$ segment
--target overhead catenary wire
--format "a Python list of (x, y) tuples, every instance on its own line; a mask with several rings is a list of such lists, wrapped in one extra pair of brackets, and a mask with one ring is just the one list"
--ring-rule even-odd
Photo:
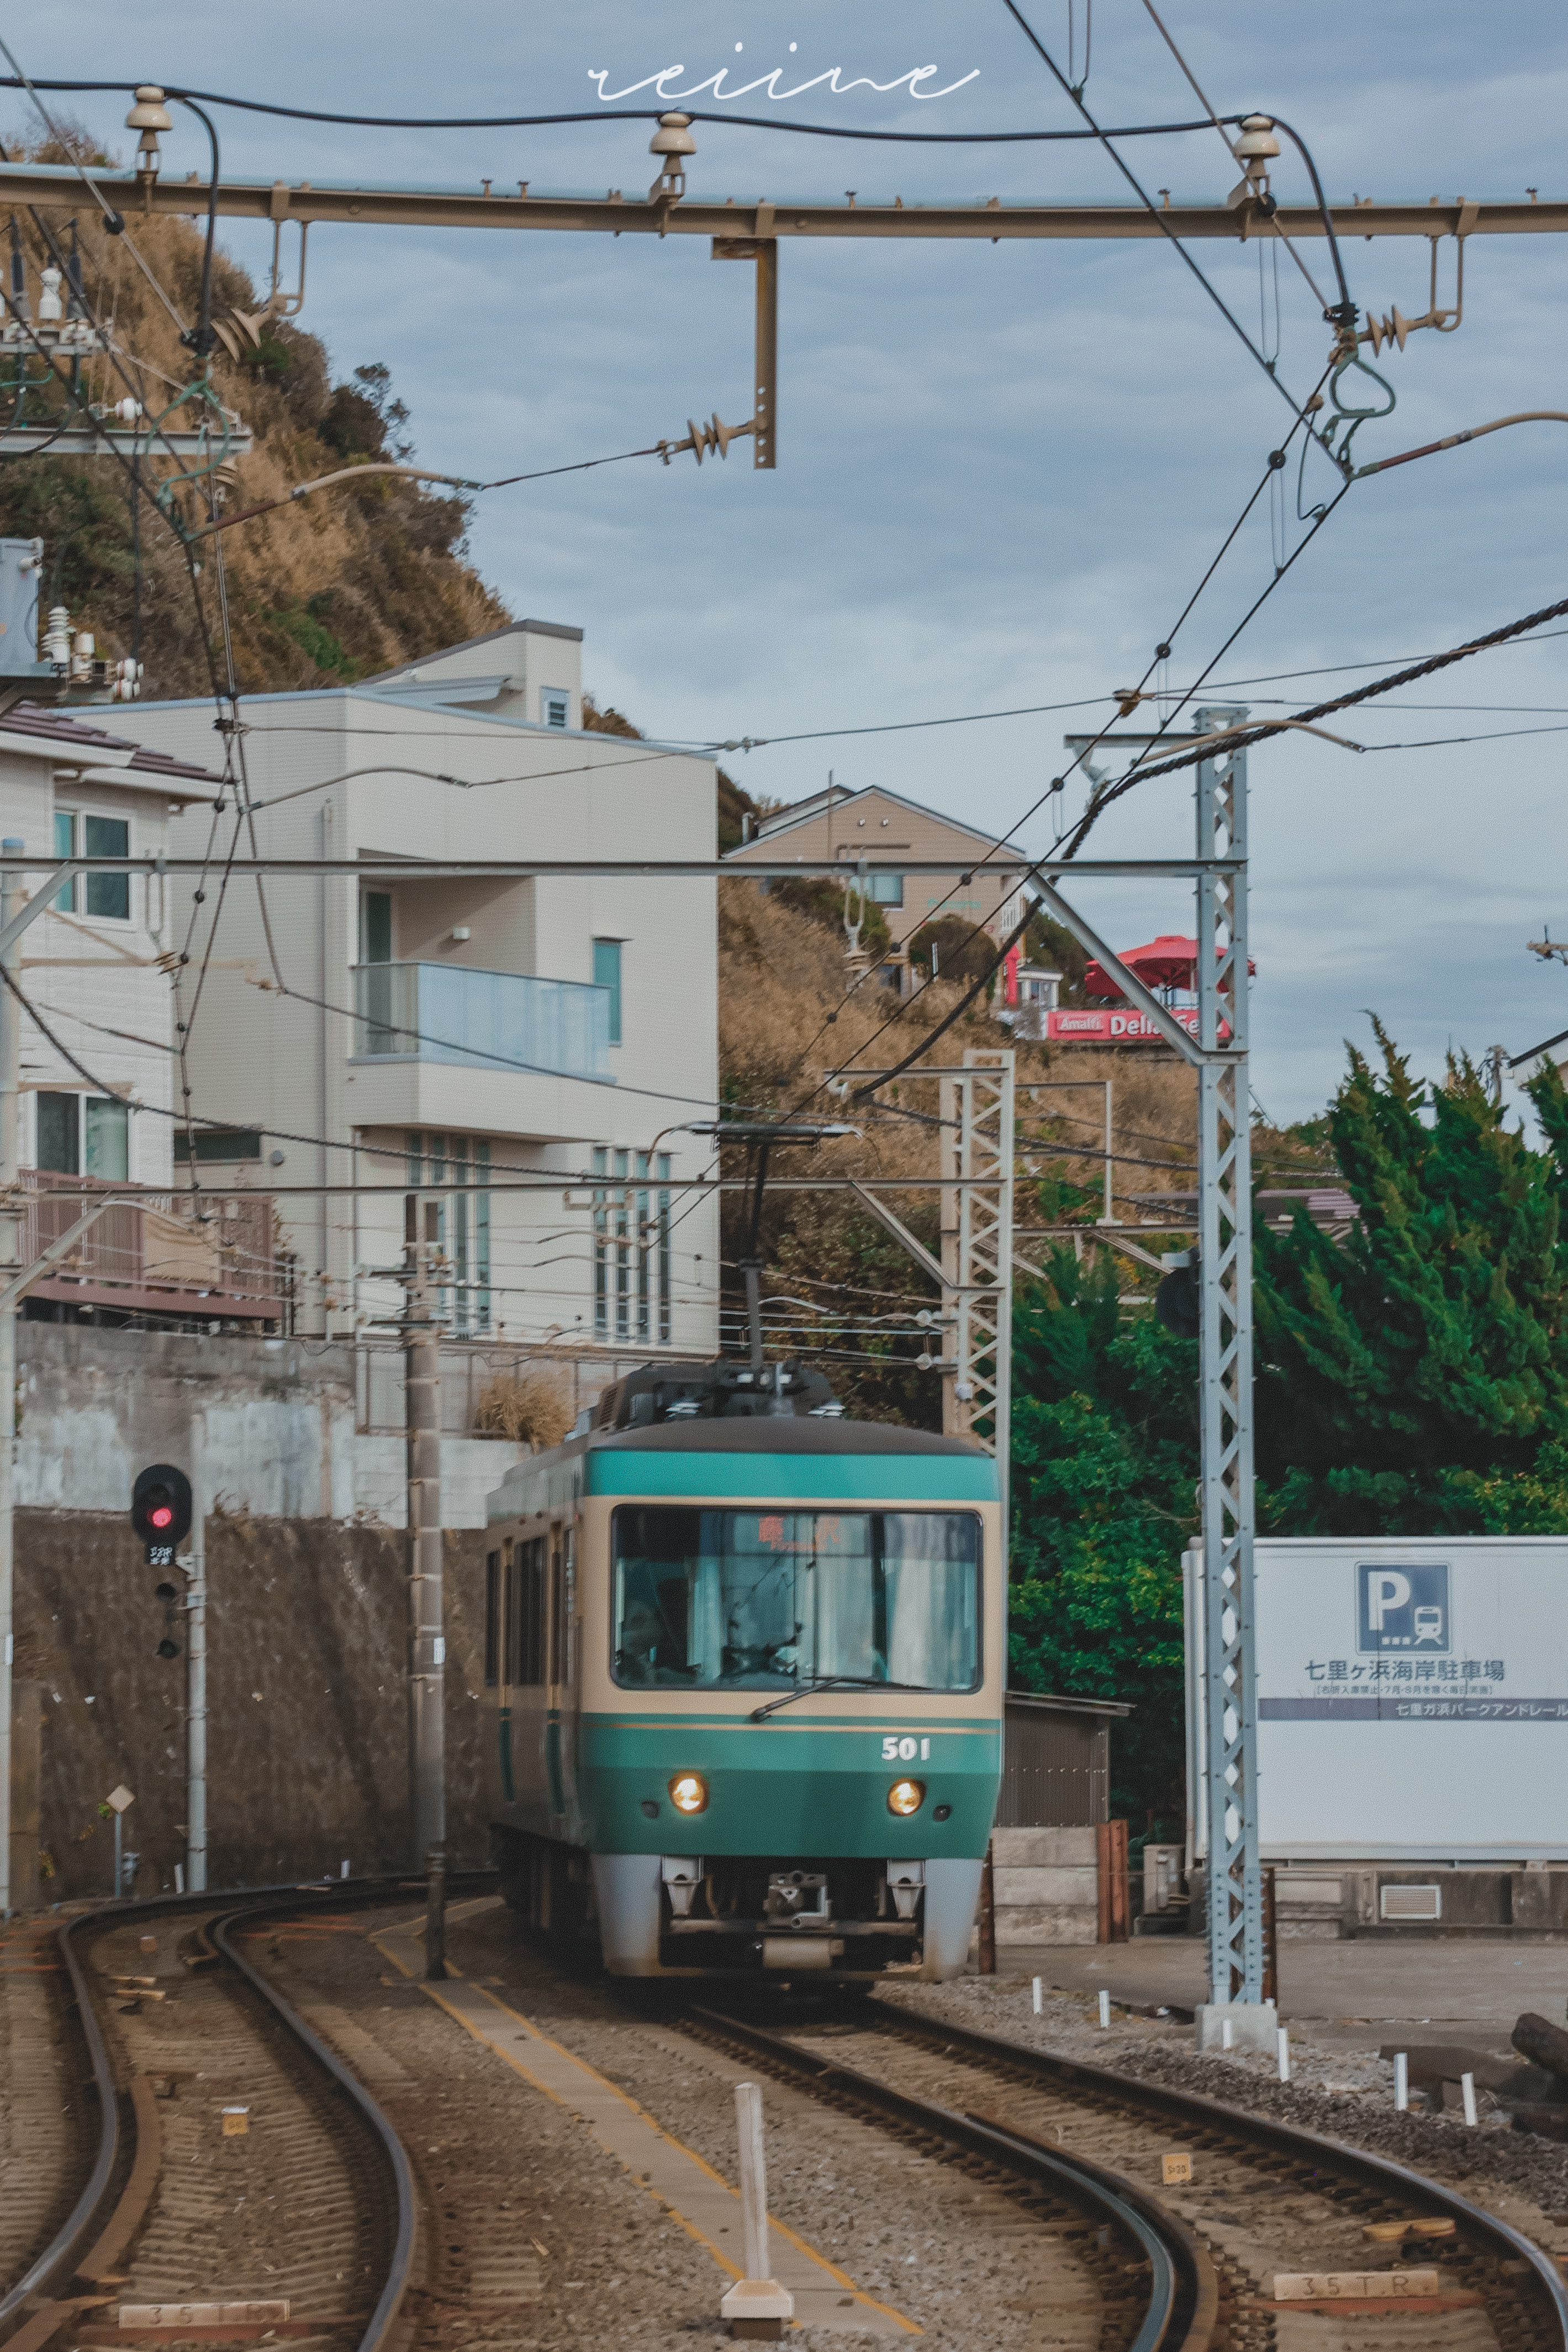
[[(689, 108), (669, 95), (650, 108), (601, 108), (521, 115), (428, 118), (366, 115), (300, 108), (203, 90), (180, 89), (169, 83), (165, 95), (275, 118), (355, 128), (441, 130), (542, 128), (592, 122), (656, 121), (662, 113), (678, 106), (690, 121), (768, 130), (796, 135), (897, 144), (966, 144), (1067, 143), (1110, 137), (1124, 138), (1176, 135), (1207, 131), (1210, 120), (1123, 125), (1107, 131), (1071, 129), (967, 132), (897, 132), (845, 125), (806, 123), (778, 118)], [(124, 93), (135, 88), (130, 80), (42, 79), (26, 86), (17, 78), (0, 77), (0, 87), (26, 87), (67, 94)], [(1228, 119), (1239, 126), (1241, 116)]]
[[(1268, 379), (1300, 420), (1305, 413), (1174, 228), (1113, 143), (1115, 134), (1096, 124), (1079, 90), (1074, 89), (1015, 0), (1003, 0), (1003, 5), (1024, 35), (1155, 224)], [(1332, 217), (1322, 195), (1314, 168), (1312, 173), (1325, 229), (1338, 266), (1338, 252)]]
[[(1032, 908), (1020, 920), (972, 986), (929, 1035), (891, 1071), (877, 1081), (877, 1087), (894, 1081), (922, 1057), (925, 1053), (965, 1014), (1014, 947), (1021, 941), (1035, 913)], [(1276, 467), (1273, 458), (1278, 456), (1282, 462), (1283, 452), (1272, 454), (1270, 464), (1203, 576), (1184, 606), (1172, 631), (1172, 640), (1195, 606), (1262, 491)], [(1207, 667), (1212, 669), (1272, 593), (1304, 550), (1348, 488), (1348, 483), (1322, 514), (1284, 566), (1280, 568)], [(1015, 824), (995, 850), (988, 850), (983, 858), (975, 860), (972, 870), (977, 871), (989, 866), (1008, 841), (1013, 838), (1061, 786), (1062, 779), (1055, 779)], [(857, 1055), (862, 1055), (903, 1016), (915, 998), (903, 1002), (865, 1042), (856, 1049)], [(1067, 856), (1073, 856), (1093, 819), (1094, 804), (1092, 799), (1090, 809), (1068, 840)], [(1170, 641), (1162, 640), (1144, 672), (1138, 688), (1140, 692), (1170, 649)], [(1102, 729), (1097, 736), (1078, 753), (1072, 766), (1082, 763), (1105, 736), (1109, 729)], [(1020, 876), (1019, 887), (1025, 887), (1038, 874), (1038, 864), (1032, 860), (1027, 871)], [(862, 1087), (856, 1091), (855, 1099), (858, 1104), (868, 1099), (876, 1087)], [(797, 1111), (829, 1082), (825, 1080), (793, 1107)], [(1286, 448), (1303, 422), (1300, 415), (1286, 438)], [(1166, 732), (1175, 721), (1174, 710), (1162, 721), (1160, 732)], [(845, 1064), (832, 1074), (833, 1080), (843, 1077), (851, 1066)], [(970, 941), (978, 936), (984, 926), (975, 925), (970, 931)], [(1004, 0), (1010, 8), (1013, 0)]]
[[(1313, 719), (1398, 688), (1519, 635), (1547, 621), (1568, 614), (1567, 598), (1477, 639), (1298, 715), (1299, 719)], [(1147, 767), (1137, 765), (1097, 794), (1079, 835), (1106, 805), (1141, 782), (1197, 764), (1221, 748), (1231, 752), (1284, 732), (1287, 721), (1264, 721), (1256, 726), (1230, 730), (1161, 763)], [(856, 1102), (904, 1074), (968, 1008), (997, 971), (1027, 927), (1027, 921), (1019, 925), (969, 990), (936, 1029), (896, 1066), (855, 1091)], [(1333, 504), (1319, 520), (1321, 524), (1333, 510)], [(837, 1076), (853, 1075), (846, 1069)]]

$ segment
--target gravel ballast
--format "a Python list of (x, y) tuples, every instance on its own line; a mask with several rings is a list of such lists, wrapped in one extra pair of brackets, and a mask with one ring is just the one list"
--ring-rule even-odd
[(1459, 2116), (1415, 2106), (1402, 2115), (1394, 2106), (1394, 2064), (1369, 2052), (1323, 2050), (1291, 2030), (1291, 2083), (1279, 2083), (1275, 2060), (1262, 2053), (1197, 2053), (1191, 2026), (1184, 2021), (1146, 2017), (1113, 2006), (1110, 2030), (1100, 2029), (1096, 2001), (1080, 1992), (1043, 1987), (1042, 2014), (1034, 2015), (1030, 1979), (967, 1977), (939, 1987), (909, 1983), (881, 1988), (877, 2000), (928, 2018), (946, 2020), (1034, 2049), (1188, 2090), (1387, 2157), (1448, 2184), (1524, 2231), (1555, 2255), (1568, 2254), (1568, 2147), (1511, 2128), (1510, 2118), (1484, 2091), (1478, 2095), (1479, 2126), (1468, 2127)]

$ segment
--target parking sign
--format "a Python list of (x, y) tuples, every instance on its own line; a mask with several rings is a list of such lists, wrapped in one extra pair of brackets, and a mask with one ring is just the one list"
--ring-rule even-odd
[(1448, 1565), (1394, 1566), (1384, 1563), (1358, 1563), (1355, 1570), (1357, 1588), (1357, 1648), (1362, 1654), (1414, 1653), (1430, 1655), (1446, 1654), (1452, 1649)]

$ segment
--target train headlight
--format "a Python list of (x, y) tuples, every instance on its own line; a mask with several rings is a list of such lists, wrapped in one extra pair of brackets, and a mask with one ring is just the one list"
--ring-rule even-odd
[(889, 1810), (895, 1815), (905, 1817), (914, 1815), (919, 1811), (925, 1801), (925, 1783), (915, 1779), (904, 1778), (895, 1781), (889, 1790), (887, 1801)]
[(702, 1813), (707, 1806), (709, 1792), (706, 1777), (696, 1771), (685, 1771), (674, 1775), (667, 1785), (672, 1802), (678, 1812), (688, 1816)]

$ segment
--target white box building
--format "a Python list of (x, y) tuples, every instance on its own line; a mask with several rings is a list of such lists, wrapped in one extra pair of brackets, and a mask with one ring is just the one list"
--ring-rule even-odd
[[(711, 878), (646, 879), (607, 870), (624, 860), (716, 857), (715, 763), (691, 752), (581, 729), (580, 630), (528, 620), (361, 686), (246, 698), (240, 753), (262, 856), (374, 860), (373, 874), (223, 881), (224, 858), (252, 843), (233, 792), (172, 823), (173, 853), (213, 858), (191, 953), (210, 961), (188, 1051), (196, 1110), (227, 1130), (198, 1139), (214, 1187), (273, 1190), (295, 1254), (298, 1328), (345, 1336), (395, 1313), (404, 1236), (440, 1241), (451, 1282), (444, 1303), (454, 1332), (517, 1343), (711, 1354), (717, 1345), (717, 1202), (670, 1189), (709, 1165), (712, 1148), (680, 1130), (716, 1111), (716, 903)], [(141, 740), (218, 765), (212, 702), (141, 705), (135, 724)], [(581, 862), (590, 870), (571, 877), (399, 879), (401, 863), (519, 858)], [(182, 879), (178, 929), (193, 903)], [(507, 1189), (547, 1175), (549, 1189)]]

